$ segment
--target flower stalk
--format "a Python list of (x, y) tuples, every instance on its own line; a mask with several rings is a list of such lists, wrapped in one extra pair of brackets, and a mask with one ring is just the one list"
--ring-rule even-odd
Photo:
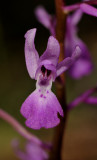
[[(52, 160), (56, 159), (57, 160), (62, 160), (62, 152), (63, 138), (65, 130), (66, 121), (67, 117), (67, 106), (66, 102), (65, 87), (65, 74), (61, 74), (56, 80), (56, 88), (57, 96), (59, 100), (61, 105), (64, 112), (64, 116), (61, 120), (60, 124), (56, 127), (55, 132), (53, 143), (53, 151), (52, 151), (50, 159)], [(60, 51), (59, 62), (63, 60), (65, 56), (64, 55), (64, 44), (66, 23), (66, 16), (68, 15), (64, 14), (64, 13), (62, 9), (62, 6), (65, 6), (64, 2), (62, 1), (64, 0), (55, 0), (56, 14), (56, 22), (57, 20), (56, 29), (56, 37), (59, 42), (60, 46)]]
[(97, 92), (97, 87), (95, 87), (93, 88), (89, 90), (88, 90), (79, 96), (68, 105), (68, 110), (70, 110), (74, 108), (80, 104), (80, 103), (84, 102), (90, 104), (95, 104), (97, 102), (97, 98), (93, 97), (89, 97), (94, 93)]
[(4, 111), (5, 110), (0, 109), (0, 118), (1, 118), (11, 125), (18, 133), (26, 139), (31, 142), (33, 142), (42, 147), (49, 149), (51, 148), (51, 145), (44, 143), (34, 135), (33, 135), (22, 126), (16, 119)]

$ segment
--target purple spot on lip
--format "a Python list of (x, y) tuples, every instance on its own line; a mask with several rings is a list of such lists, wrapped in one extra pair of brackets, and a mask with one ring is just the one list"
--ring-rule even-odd
[(46, 96), (42, 97), (45, 98), (46, 98)]
[(40, 92), (41, 92), (40, 88), (39, 91)]
[(49, 93), (49, 91), (46, 92)]
[(43, 94), (41, 94), (40, 97), (43, 97)]

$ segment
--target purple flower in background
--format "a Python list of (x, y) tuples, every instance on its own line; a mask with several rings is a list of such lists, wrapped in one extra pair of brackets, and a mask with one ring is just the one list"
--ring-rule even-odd
[(38, 53), (35, 48), (34, 44), (34, 40), (36, 32), (36, 29), (32, 29), (27, 32), (25, 36), (26, 39), (25, 44), (25, 56), (27, 69), (29, 74), (32, 79), (36, 79), (37, 81), (36, 85), (36, 89), (25, 101), (22, 105), (20, 112), (27, 119), (26, 121), (26, 125), (31, 128), (36, 129), (40, 129), (41, 127), (50, 128), (55, 126), (59, 124), (60, 120), (58, 117), (58, 112), (62, 117), (63, 115), (63, 111), (60, 104), (57, 99), (57, 98), (53, 92), (51, 91), (52, 83), (52, 82), (56, 80), (54, 79), (69, 68), (76, 60), (79, 56), (81, 51), (79, 47), (77, 45), (73, 52), (71, 57), (68, 57), (58, 64), (58, 60), (60, 51), (60, 47), (58, 41), (52, 36), (49, 37), (46, 51), (44, 52), (40, 58), (39, 57)]
[(55, 36), (55, 31), (56, 23), (56, 19), (55, 15), (51, 15), (43, 8), (45, 7), (40, 6), (35, 9), (35, 14), (39, 22), (42, 24), (50, 31), (51, 35)]
[[(76, 45), (80, 45), (79, 46), (81, 49), (82, 50), (81, 55), (78, 61), (75, 62), (69, 70), (69, 73), (73, 78), (78, 79), (84, 76), (89, 74), (92, 70), (93, 69), (93, 65), (92, 63), (90, 54), (88, 49), (84, 42), (78, 37), (77, 33), (78, 29), (77, 30), (77, 25), (81, 19), (83, 14), (83, 12), (90, 15), (95, 16), (97, 16), (97, 9), (85, 3), (89, 3), (89, 1), (85, 2), (84, 2), (76, 4), (71, 6), (67, 6), (63, 8), (65, 13), (73, 10), (77, 10), (71, 15), (69, 15), (67, 16), (66, 27), (66, 35), (64, 45), (64, 51), (66, 55), (66, 57), (71, 56), (74, 49)], [(56, 18), (47, 13), (45, 9), (44, 8), (40, 6), (35, 11), (36, 17), (38, 18), (39, 22), (41, 22), (46, 28), (50, 30), (50, 33), (54, 36), (55, 36), (56, 20)], [(97, 3), (97, 2), (94, 2), (94, 4)], [(81, 9), (78, 9), (79, 8)]]
[(22, 151), (19, 147), (19, 142), (16, 140), (15, 139), (12, 143), (13, 148), (16, 155), (20, 160), (47, 160), (48, 159), (48, 155), (43, 148), (34, 143), (30, 142), (27, 142), (26, 146), (25, 144), (25, 151)]
[(84, 102), (88, 104), (95, 105), (97, 105), (97, 97), (96, 97), (91, 96), (87, 98)]
[(78, 79), (84, 76), (89, 74), (92, 70), (93, 69), (93, 65), (91, 61), (91, 57), (88, 49), (84, 42), (77, 36), (77, 30), (78, 32), (77, 25), (81, 18), (83, 14), (83, 12), (79, 9), (72, 14), (73, 15), (68, 16), (67, 20), (66, 33), (66, 40), (64, 46), (65, 46), (64, 50), (65, 48), (66, 57), (69, 56), (71, 56), (72, 51), (76, 45), (77, 43), (80, 47), (82, 52), (81, 51), (81, 55), (78, 61), (75, 62), (69, 70), (70, 75), (74, 78), (77, 79)]
[(83, 10), (81, 11), (89, 15), (97, 17), (97, 8), (96, 8), (90, 5), (97, 5), (97, 0), (82, 0), (84, 1), (71, 5), (67, 6), (63, 6), (63, 11), (66, 13), (74, 11), (78, 9), (79, 9)]
[(70, 110), (77, 106), (81, 103), (86, 102), (84, 103), (90, 104), (97, 105), (97, 97), (90, 96), (93, 94), (96, 92), (97, 92), (97, 87), (93, 87), (95, 88), (92, 88), (86, 91), (76, 98), (70, 103), (68, 105), (68, 110)]
[(55, 34), (56, 22), (56, 17), (54, 15), (50, 15), (44, 8), (45, 7), (39, 6), (38, 6), (35, 11), (35, 14), (39, 22), (42, 24), (50, 31), (51, 35), (53, 35), (55, 38)]

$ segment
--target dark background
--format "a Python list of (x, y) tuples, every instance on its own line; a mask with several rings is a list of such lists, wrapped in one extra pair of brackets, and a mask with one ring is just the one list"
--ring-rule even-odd
[[(20, 113), (20, 108), (25, 99), (35, 88), (35, 81), (30, 79), (26, 69), (24, 54), (24, 35), (26, 31), (32, 28), (37, 28), (37, 32), (35, 41), (36, 47), (38, 51), (41, 55), (46, 48), (47, 41), (49, 36), (49, 31), (40, 24), (35, 17), (34, 12), (35, 8), (39, 5), (43, 5), (49, 13), (53, 14), (55, 13), (54, 2), (53, 0), (35, 0), (37, 1), (31, 0), (17, 1), (3, 1), (0, 5), (0, 107), (16, 118), (19, 122), (25, 126), (24, 122), (25, 120)], [(88, 105), (82, 104), (76, 108), (72, 111), (70, 113), (68, 117), (66, 134), (65, 137), (63, 151), (63, 159), (70, 160), (97, 160), (97, 106)], [(67, 75), (67, 101), (69, 102), (74, 99), (77, 95), (94, 86), (97, 84), (97, 18), (88, 15), (84, 15), (83, 18), (79, 24), (79, 35), (84, 41), (87, 45), (91, 53), (94, 64), (94, 69), (92, 74), (77, 81), (72, 79)], [(13, 129), (9, 124), (0, 119), (0, 160), (13, 160), (17, 159), (13, 153), (12, 149), (11, 144), (12, 139), (18, 138), (23, 142), (23, 138), (17, 133)], [(43, 140), (51, 141), (54, 133), (54, 129), (42, 129), (38, 131), (35, 131), (27, 128), (29, 131), (38, 136)], [(66, 4), (71, 4), (70, 0)], [(72, 0), (72, 3), (77, 2), (77, 1)], [(54, 85), (53, 88), (54, 91)]]

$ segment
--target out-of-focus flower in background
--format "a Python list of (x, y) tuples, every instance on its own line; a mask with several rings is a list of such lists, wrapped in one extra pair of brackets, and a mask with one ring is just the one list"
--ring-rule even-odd
[(48, 155), (44, 149), (38, 145), (34, 143), (28, 141), (25, 145), (24, 148), (24, 152), (21, 148), (20, 150), (19, 141), (17, 140), (13, 140), (12, 142), (12, 146), (14, 150), (15, 155), (21, 160), (47, 160), (48, 159)]
[[(64, 8), (64, 12), (68, 12), (67, 13), (74, 10), (75, 12), (71, 15), (67, 14), (66, 27), (66, 32), (64, 44), (64, 52), (66, 57), (71, 56), (74, 49), (76, 45), (80, 45), (79, 46), (81, 49), (82, 50), (81, 55), (78, 61), (77, 61), (70, 67), (69, 72), (69, 73), (72, 78), (79, 79), (84, 76), (90, 74), (93, 68), (93, 66), (91, 58), (90, 53), (86, 45), (78, 36), (78, 30), (77, 26), (82, 17), (83, 13), (85, 13), (93, 16), (97, 16), (97, 9), (88, 4), (85, 4), (89, 2), (82, 3), (84, 2), (76, 4), (69, 6), (65, 6)], [(56, 18), (55, 16), (51, 16), (42, 6), (40, 6), (36, 8), (35, 13), (36, 16), (40, 23), (42, 23), (48, 30), (49, 28), (50, 33), (54, 36), (55, 36), (56, 24)], [(93, 2), (96, 3), (97, 3), (97, 2)]]

